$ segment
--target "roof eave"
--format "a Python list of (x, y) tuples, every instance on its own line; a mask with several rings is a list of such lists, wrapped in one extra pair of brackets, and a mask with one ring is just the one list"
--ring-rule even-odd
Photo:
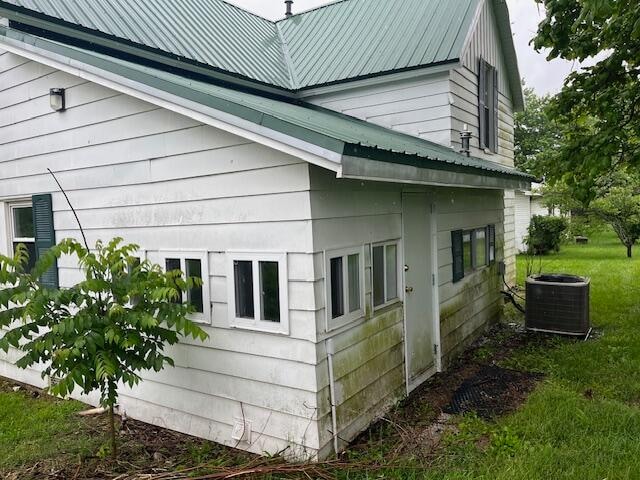
[(464, 170), (433, 168), (433, 163), (427, 163), (421, 166), (413, 165), (408, 162), (398, 163), (391, 158), (376, 160), (366, 159), (359, 157), (344, 155), (342, 161), (341, 178), (347, 178), (372, 181), (435, 186), (500, 190), (525, 190), (530, 188), (530, 181), (523, 177), (513, 177), (484, 174)]
[[(69, 47), (0, 26), (0, 43), (8, 50), (30, 59), (194, 119), (205, 124), (212, 126), (336, 172), (343, 177), (375, 171), (382, 165), (395, 165), (396, 172), (387, 175), (387, 181), (456, 185), (464, 187), (499, 188), (527, 187), (531, 179), (516, 171), (508, 173), (459, 164), (456, 160), (431, 159), (406, 153), (388, 151), (379, 148), (348, 144), (330, 136), (324, 135), (288, 121), (255, 111), (240, 104), (191, 89), (111, 61), (81, 52)], [(371, 162), (371, 167), (366, 167), (362, 162)]]
[(522, 111), (525, 107), (524, 95), (517, 55), (514, 43), (508, 6), (505, 0), (493, 0), (501, 43), (504, 49), (504, 54), (509, 82), (511, 87), (513, 107), (515, 111)]

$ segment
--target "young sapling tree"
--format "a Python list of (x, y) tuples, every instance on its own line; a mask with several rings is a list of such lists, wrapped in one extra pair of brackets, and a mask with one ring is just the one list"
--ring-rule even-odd
[[(164, 272), (161, 267), (135, 257), (138, 245), (124, 244), (122, 239), (116, 238), (105, 244), (98, 241), (93, 252), (73, 239), (64, 240), (40, 255), (32, 271), (26, 271), (28, 252), (24, 245), (18, 245), (13, 258), (0, 255), (0, 327), (10, 328), (0, 340), (0, 348), (6, 352), (13, 347), (24, 354), (17, 362), (17, 367), (26, 368), (39, 364), (44, 365), (43, 378), (52, 378), (50, 393), (64, 397), (78, 389), (87, 394), (99, 390), (101, 405), (109, 411), (111, 454), (117, 456), (114, 409), (118, 402), (118, 385), (136, 386), (141, 380), (141, 373), (150, 370), (159, 372), (167, 365), (174, 365), (173, 360), (164, 353), (165, 346), (177, 344), (181, 336), (204, 340), (208, 335), (188, 318), (193, 308), (182, 301), (182, 292), (201, 286), (201, 279), (184, 277), (181, 271)], [(39, 281), (62, 255), (77, 256), (84, 279), (70, 288), (49, 288)]]

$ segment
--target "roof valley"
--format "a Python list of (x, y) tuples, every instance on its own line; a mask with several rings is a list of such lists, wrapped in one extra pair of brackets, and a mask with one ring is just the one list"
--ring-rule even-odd
[(295, 66), (291, 57), (288, 43), (285, 37), (279, 22), (275, 22), (275, 27), (278, 33), (281, 42), (285, 64), (288, 70), (290, 81), (290, 89), (295, 90), (299, 88), (299, 80), (296, 71)]

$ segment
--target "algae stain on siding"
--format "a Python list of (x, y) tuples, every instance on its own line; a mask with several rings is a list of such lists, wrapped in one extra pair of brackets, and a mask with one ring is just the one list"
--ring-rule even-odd
[(404, 344), (403, 305), (399, 304), (379, 312), (372, 312), (370, 307), (367, 308), (367, 321), (357, 327), (357, 332), (349, 332), (351, 346), (336, 354), (334, 361), (334, 370), (336, 375), (338, 420), (338, 431), (343, 431), (362, 418), (367, 417), (367, 424), (384, 411), (389, 405), (401, 399), (404, 391)]

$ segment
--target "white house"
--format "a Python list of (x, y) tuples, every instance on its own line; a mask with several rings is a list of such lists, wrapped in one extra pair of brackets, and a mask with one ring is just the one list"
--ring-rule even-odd
[[(121, 407), (130, 417), (259, 453), (284, 451), (295, 457), (322, 458), (341, 448), (386, 409), (444, 367), (500, 315), (502, 270), (513, 279), (515, 253), (514, 190), (529, 189), (531, 178), (513, 169), (513, 111), (523, 108), (523, 97), (505, 0), (345, 0), (272, 22), (219, 0), (174, 3), (170, 0), (0, 0), (0, 179), (0, 251), (8, 255), (20, 241), (37, 252), (66, 237), (80, 237), (77, 223), (46, 168), (56, 171), (92, 242), (119, 235), (142, 246), (141, 255), (168, 267), (178, 266), (203, 278), (203, 292), (192, 300), (200, 311), (196, 318), (211, 336), (205, 344), (186, 342), (171, 350), (177, 366), (146, 377), (138, 388), (121, 390)], [(0, 360), (0, 375), (41, 386), (47, 382), (38, 371), (14, 368), (17, 351)], [(74, 284), (79, 272), (73, 259), (63, 259), (47, 282), (64, 287)], [(470, 156), (460, 153), (463, 125), (471, 132)]]
[(551, 216), (549, 215), (560, 216), (559, 209), (550, 209), (545, 205), (542, 190), (542, 184), (537, 183), (533, 183), (530, 189), (515, 191), (515, 228), (516, 248), (518, 252), (523, 253), (527, 251), (526, 239), (529, 233), (529, 227), (534, 216)]

